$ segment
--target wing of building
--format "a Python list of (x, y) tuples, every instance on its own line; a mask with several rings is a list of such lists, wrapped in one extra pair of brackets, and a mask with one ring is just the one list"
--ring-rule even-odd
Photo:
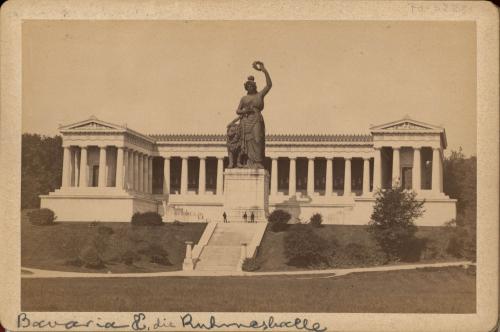
[[(62, 186), (54, 192), (41, 196), (41, 206), (54, 210), (60, 221), (129, 221), (134, 212), (155, 211), (161, 214), (165, 221), (222, 221), (224, 192), (223, 179), (227, 158), (225, 135), (220, 134), (208, 135), (183, 134), (145, 135), (126, 127), (110, 123), (92, 117), (84, 121), (60, 127), (64, 149)], [(443, 151), (447, 145), (444, 128), (406, 118), (398, 121), (371, 127), (369, 135), (267, 135), (266, 140), (266, 169), (270, 172), (269, 209), (287, 209), (296, 221), (306, 221), (313, 213), (321, 213), (325, 223), (340, 224), (368, 224), (374, 201), (373, 190), (399, 185), (417, 192), (417, 198), (426, 200), (424, 216), (417, 221), (419, 225), (441, 225), (456, 217), (456, 201), (443, 194)]]

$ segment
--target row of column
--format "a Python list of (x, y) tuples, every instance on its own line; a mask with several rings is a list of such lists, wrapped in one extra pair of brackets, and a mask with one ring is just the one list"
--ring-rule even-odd
[[(325, 196), (330, 196), (333, 192), (333, 157), (326, 157), (326, 179)], [(270, 195), (276, 195), (278, 191), (278, 158), (272, 156), (271, 161), (271, 184)], [(344, 195), (351, 195), (352, 193), (351, 183), (352, 179), (351, 174), (351, 157), (344, 157), (345, 162), (344, 183)], [(307, 185), (307, 195), (313, 195), (314, 191), (314, 181), (315, 173), (314, 162), (315, 158), (308, 158)], [(367, 195), (370, 191), (370, 158), (364, 158), (363, 169), (363, 180), (362, 189), (363, 195)], [(289, 158), (290, 162), (289, 171), (289, 195), (292, 196), (296, 194), (296, 158)]]
[[(433, 147), (432, 172), (432, 181), (431, 190), (434, 192), (443, 192), (443, 171), (441, 151), (441, 148)], [(412, 185), (412, 189), (416, 191), (421, 191), (421, 186), (422, 167), (421, 158), (421, 147), (413, 147)], [(392, 147), (393, 154), (392, 157), (392, 177), (393, 183), (397, 183), (400, 185), (401, 176), (400, 171), (400, 147)], [(381, 187), (381, 148), (375, 148), (374, 167), (374, 180), (373, 187)]]
[[(121, 147), (117, 147), (116, 160), (115, 187), (133, 190), (145, 193), (152, 193), (153, 167), (152, 163), (153, 157), (135, 150)], [(88, 146), (73, 147), (65, 146), (63, 154), (63, 164), (62, 187), (70, 187), (72, 178), (74, 175), (74, 186), (79, 187), (88, 187), (89, 183)], [(99, 162), (98, 187), (107, 187), (107, 146), (99, 146)]]
[[(180, 194), (187, 194), (188, 188), (188, 157), (181, 157), (181, 173)], [(199, 167), (198, 194), (205, 194), (206, 190), (206, 157), (199, 157), (200, 164)], [(224, 158), (217, 157), (217, 170), (216, 195), (222, 195), (223, 191), (223, 164)], [(164, 161), (164, 174), (163, 193), (170, 193), (170, 158), (165, 156)]]
[[(271, 158), (271, 182), (270, 195), (276, 195), (278, 191), (278, 158)], [(325, 195), (332, 195), (333, 191), (333, 157), (326, 159), (326, 190)], [(188, 190), (188, 157), (182, 157), (181, 168), (181, 175), (180, 194), (186, 194)], [(206, 190), (206, 158), (201, 156), (199, 169), (198, 194), (204, 194)], [(352, 191), (351, 186), (351, 157), (345, 157), (344, 188), (344, 195), (351, 195)], [(296, 195), (296, 158), (290, 158), (289, 179), (289, 195)], [(363, 194), (367, 195), (370, 191), (370, 158), (364, 158), (363, 169)], [(307, 192), (311, 196), (314, 192), (314, 162), (315, 158), (308, 158), (308, 169)], [(223, 190), (223, 158), (218, 158), (217, 165), (217, 173), (216, 194), (222, 194)], [(170, 193), (170, 158), (164, 158), (164, 180), (163, 193)]]

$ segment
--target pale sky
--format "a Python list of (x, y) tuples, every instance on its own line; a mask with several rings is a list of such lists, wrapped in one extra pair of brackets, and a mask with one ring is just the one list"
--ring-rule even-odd
[(448, 140), (448, 152), (462, 145), (465, 155), (476, 154), (476, 84), (475, 27), (473, 22), (250, 21), (31, 21), (23, 24), (23, 132), (56, 135), (58, 124), (68, 124), (86, 119), (93, 115), (105, 121), (122, 124), (145, 134), (168, 133), (224, 133), (226, 124), (235, 117), (235, 110), (244, 91), (243, 84), (248, 75), (255, 75), (259, 91), (265, 83), (263, 74), (252, 69), (250, 64), (257, 59), (264, 62), (273, 80), (273, 88), (267, 96), (264, 114), (267, 133), (294, 133), (366, 134), (370, 126), (398, 120), (407, 115), (413, 119), (445, 127)]

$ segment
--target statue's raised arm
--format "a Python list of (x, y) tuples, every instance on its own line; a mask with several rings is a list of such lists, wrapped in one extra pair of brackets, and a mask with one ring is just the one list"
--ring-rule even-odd
[(266, 85), (260, 92), (260, 93), (263, 97), (268, 93), (272, 86), (272, 81), (270, 77), (269, 73), (262, 62), (260, 61), (255, 61), (252, 66), (255, 69), (258, 71), (262, 71), (264, 73), (266, 80)]

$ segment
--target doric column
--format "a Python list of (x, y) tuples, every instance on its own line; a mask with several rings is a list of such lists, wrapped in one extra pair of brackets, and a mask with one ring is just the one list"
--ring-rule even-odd
[(373, 184), (373, 191), (375, 192), (376, 190), (381, 188), (381, 148), (374, 148), (375, 151), (374, 156), (374, 163)]
[(148, 193), (151, 194), (153, 193), (153, 157), (151, 156), (149, 156), (148, 161)]
[(80, 150), (81, 150), (80, 155), (80, 173), (79, 186), (82, 187), (87, 187), (88, 185), (88, 175), (87, 154), (87, 148), (86, 146), (82, 146)]
[(139, 189), (139, 153), (136, 151), (134, 151), (133, 154), (133, 164), (134, 162), (133, 170), (134, 168), (133, 175), (133, 189), (136, 191), (140, 190)]
[(117, 147), (116, 171), (116, 175), (115, 186), (118, 188), (123, 189), (123, 180), (124, 160), (124, 151), (123, 147)]
[(278, 158), (276, 157), (272, 157), (271, 170), (271, 186), (270, 195), (276, 195), (278, 191)]
[(363, 158), (363, 185), (362, 192), (363, 190), (363, 195), (368, 195), (370, 191), (370, 166), (369, 161), (370, 163), (370, 158), (365, 158), (367, 157)]
[(142, 192), (143, 192), (144, 175), (144, 171), (143, 154), (139, 152), (138, 155), (138, 186), (137, 191)]
[(327, 157), (326, 159), (326, 163), (325, 190), (325, 196), (331, 196), (333, 192), (333, 157)]
[(440, 148), (433, 148), (432, 170), (432, 191), (436, 193), (442, 192), (441, 191), (440, 166), (441, 161), (440, 154)]
[(148, 176), (149, 170), (148, 155), (144, 154), (142, 155), (143, 163), (143, 176), (142, 191), (143, 193), (147, 193), (149, 184), (148, 181), (149, 177)]
[(183, 194), (187, 194), (188, 188), (188, 158), (186, 157), (182, 157), (181, 170), (181, 184), (180, 193)]
[(123, 149), (123, 188), (126, 189), (128, 188), (128, 168), (129, 164), (128, 157), (128, 149), (124, 148)]
[(134, 154), (133, 150), (129, 149), (127, 149), (128, 153), (128, 168), (127, 172), (128, 176), (128, 184), (127, 189), (132, 190), (134, 189)]
[(74, 167), (76, 157), (75, 154), (75, 149), (72, 147), (69, 148), (70, 153), (69, 168), (69, 179), (68, 186), (71, 187), (73, 186), (75, 173), (75, 165)]
[(308, 196), (312, 196), (314, 193), (314, 158), (308, 158), (308, 162), (307, 185), (307, 192)]
[(345, 164), (344, 183), (344, 196), (350, 196), (351, 194), (351, 183), (352, 179), (351, 178), (351, 157), (345, 157)]
[(75, 174), (74, 178), (75, 182), (74, 185), (75, 187), (79, 187), (80, 169), (80, 149), (77, 147), (75, 150), (75, 156), (74, 163), (75, 161), (74, 170)]
[(62, 180), (62, 187), (68, 187), (70, 183), (70, 147), (68, 146), (64, 146), (63, 149), (63, 159)]
[(216, 194), (218, 195), (222, 195), (223, 193), (223, 158), (217, 158), (217, 175), (216, 190)]
[(98, 188), (99, 187), (106, 187), (106, 173), (107, 147), (105, 146), (100, 146), (99, 163)]
[(170, 157), (165, 157), (164, 160), (164, 165), (163, 172), (164, 176), (163, 185), (163, 194), (170, 194)]
[(200, 157), (199, 160), (199, 174), (198, 193), (199, 195), (203, 195), (205, 194), (206, 184), (206, 158), (204, 157)]
[(420, 147), (415, 147), (413, 151), (413, 155), (412, 180), (412, 189), (415, 191), (420, 191), (421, 189), (421, 151)]
[(292, 158), (290, 158), (289, 177), (289, 196), (294, 196), (296, 193), (296, 158), (294, 157)]
[(401, 185), (400, 180), (400, 147), (393, 147), (393, 154), (392, 175), (392, 187), (396, 187), (396, 183), (399, 187)]

